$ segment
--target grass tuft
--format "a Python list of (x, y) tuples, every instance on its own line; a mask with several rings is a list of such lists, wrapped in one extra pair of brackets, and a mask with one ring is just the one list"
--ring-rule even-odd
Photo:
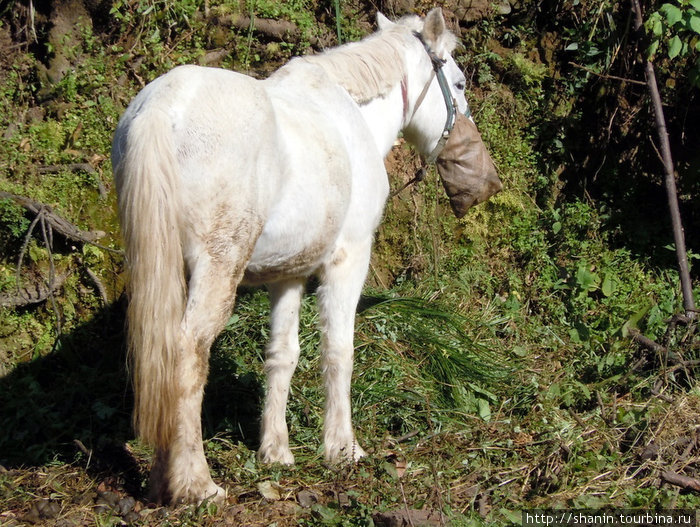
[(376, 345), (380, 348), (387, 346), (387, 340), (391, 343), (400, 343), (423, 376), (425, 381), (434, 383), (438, 386), (442, 402), (453, 407), (466, 404), (468, 388), (480, 390), (484, 394), (489, 394), (486, 390), (478, 388), (477, 383), (488, 383), (505, 377), (511, 368), (504, 364), (492, 350), (474, 340), (467, 331), (469, 321), (456, 311), (433, 300), (417, 297), (388, 298), (375, 303), (362, 312), (363, 322), (373, 327), (377, 340)]

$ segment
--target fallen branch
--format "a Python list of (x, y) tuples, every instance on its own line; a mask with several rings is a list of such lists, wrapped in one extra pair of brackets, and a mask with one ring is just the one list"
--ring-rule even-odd
[(651, 351), (660, 355), (661, 356), (665, 356), (668, 352), (667, 348), (658, 343), (642, 334), (639, 330), (635, 329), (630, 329), (629, 333), (632, 339), (646, 348)]
[(43, 281), (21, 288), (11, 293), (4, 293), (0, 294), (0, 307), (23, 307), (28, 305), (40, 303), (45, 301), (62, 286), (70, 273), (65, 273), (53, 278), (55, 279), (49, 284)]
[(682, 365), (688, 362), (683, 360), (682, 356), (642, 334), (638, 329), (630, 329), (629, 333), (632, 339), (647, 349), (657, 354), (658, 354), (660, 361), (665, 364), (676, 365)]
[(278, 40), (282, 40), (289, 39), (298, 40), (300, 32), (297, 25), (288, 21), (254, 17), (252, 21), (250, 16), (236, 14), (219, 17), (219, 22), (224, 25), (228, 25), (236, 28), (240, 30), (248, 30), (251, 26), (251, 21), (253, 30), (263, 34), (268, 37)]
[[(57, 276), (55, 268), (52, 250), (53, 244), (53, 232), (56, 231), (67, 239), (84, 243), (88, 243), (109, 251), (120, 253), (123, 252), (95, 243), (106, 234), (101, 231), (83, 231), (54, 212), (50, 206), (33, 200), (29, 198), (5, 192), (0, 192), (0, 199), (12, 200), (22, 206), (28, 211), (35, 215), (26, 234), (18, 259), (17, 268), (16, 289), (14, 293), (6, 293), (0, 294), (0, 307), (20, 307), (50, 300), (56, 316), (57, 334), (61, 334), (61, 318), (54, 294), (64, 283), (69, 273)], [(49, 256), (49, 274), (48, 278), (38, 283), (33, 283), (23, 288), (20, 287), (22, 263), (30, 241), (32, 234), (37, 226), (40, 226), (40, 233)], [(106, 292), (98, 277), (86, 267), (86, 272), (94, 283), (104, 303), (108, 303)]]
[(666, 470), (661, 473), (661, 478), (668, 483), (678, 486), (684, 489), (700, 492), (700, 480), (686, 476), (678, 474), (671, 470)]
[(26, 197), (13, 194), (6, 192), (0, 192), (0, 199), (8, 199), (12, 200), (23, 207), (30, 212), (37, 216), (42, 215), (45, 221), (47, 221), (51, 228), (66, 238), (76, 241), (93, 244), (110, 251), (121, 252), (114, 249), (99, 245), (94, 242), (106, 235), (103, 231), (85, 231), (80, 229), (53, 211), (51, 206), (38, 202)]
[(305, 35), (295, 23), (289, 21), (254, 17), (241, 14), (229, 14), (215, 17), (211, 21), (211, 23), (235, 28), (241, 31), (247, 31), (251, 30), (261, 34), (268, 38), (280, 41), (298, 43), (307, 38), (310, 45), (317, 49), (322, 49), (334, 43), (334, 38), (330, 34), (326, 35), (316, 36)]

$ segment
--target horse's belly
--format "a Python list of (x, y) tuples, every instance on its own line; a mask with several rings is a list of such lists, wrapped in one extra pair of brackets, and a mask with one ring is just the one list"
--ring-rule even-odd
[(305, 249), (294, 254), (277, 254), (277, 258), (268, 256), (266, 261), (256, 261), (251, 259), (244, 274), (243, 284), (250, 285), (256, 285), (273, 282), (292, 277), (312, 275), (330, 249), (326, 246), (319, 244)]
[[(324, 125), (325, 121), (311, 113), (296, 121), (282, 112), (277, 112), (277, 118), (284, 126), (286, 137), (278, 142), (280, 149), (279, 154), (285, 165), (274, 193), (274, 197), (261, 234), (256, 243), (244, 276), (244, 281), (248, 283), (264, 283), (297, 276), (307, 276), (315, 272), (332, 251), (345, 222), (353, 188), (351, 163), (336, 129)], [(302, 131), (298, 120), (306, 123)]]
[(341, 227), (345, 207), (340, 206), (340, 210), (318, 209), (305, 209), (301, 206), (296, 214), (273, 214), (266, 224), (261, 235), (258, 239), (248, 263), (244, 277), (244, 283), (251, 284), (267, 283), (295, 276), (308, 276), (315, 272), (333, 250)]
[(272, 282), (287, 278), (301, 276), (308, 276), (314, 273), (332, 250), (337, 233), (332, 232), (332, 229), (324, 229), (324, 233), (317, 236), (310, 236), (300, 233), (296, 235), (290, 233), (282, 236), (272, 236), (264, 234), (259, 238), (245, 271), (243, 282), (250, 285)]

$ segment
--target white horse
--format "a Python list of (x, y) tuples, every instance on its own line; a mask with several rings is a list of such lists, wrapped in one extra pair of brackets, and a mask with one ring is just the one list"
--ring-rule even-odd
[(327, 460), (358, 459), (366, 454), (356, 441), (351, 422), (350, 394), (355, 309), (366, 277), (374, 234), (390, 190), (383, 160), (400, 132), (423, 153), (432, 152), (444, 132), (447, 113), (445, 99), (436, 79), (431, 53), (444, 59), (443, 72), (458, 111), (466, 112), (465, 78), (451, 56), (457, 38), (446, 29), (441, 10), (435, 9), (423, 18), (409, 16), (394, 23), (378, 13), (378, 33), (318, 55), (294, 59), (264, 81), (229, 71), (192, 66), (179, 66), (146, 86), (126, 109), (115, 133), (112, 154), (122, 227), (130, 276), (128, 326), (135, 399), (134, 421), (138, 434), (156, 449), (150, 484), (155, 498), (162, 502), (195, 502), (224, 499), (225, 493), (211, 478), (202, 446), (201, 410), (210, 346), (229, 318), (238, 284), (268, 284), (271, 304), (271, 338), (266, 350), (267, 389), (262, 418), (259, 460), (292, 464), (285, 413), (291, 378), (299, 357), (298, 327), (300, 302), (308, 276), (317, 275), (322, 338), (322, 366), (326, 395), (323, 441)]

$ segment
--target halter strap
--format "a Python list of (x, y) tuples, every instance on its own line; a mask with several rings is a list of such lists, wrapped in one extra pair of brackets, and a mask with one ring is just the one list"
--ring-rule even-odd
[[(407, 187), (424, 179), (427, 165), (435, 162), (442, 151), (454, 126), (456, 118), (456, 105), (451, 95), (448, 83), (442, 68), (447, 61), (440, 58), (429, 46), (421, 33), (413, 31), (414, 35), (423, 45), (432, 63), (433, 71), (430, 78), (416, 100), (410, 121), (422, 103), (433, 80), (436, 76), (444, 99), (448, 115), (441, 137), (436, 146), (428, 156), (422, 160), (421, 166), (411, 180), (390, 194), (389, 198), (393, 198)], [(408, 110), (407, 81), (405, 77), (401, 82), (402, 97), (404, 106), (404, 115)], [(469, 107), (465, 116), (470, 117)]]
[(433, 51), (425, 40), (422, 34), (418, 32), (413, 32), (414, 36), (422, 43), (431, 61), (434, 70), (429, 80), (424, 87), (415, 104), (412, 117), (415, 113), (425, 97), (434, 77), (436, 76), (446, 105), (447, 113), (447, 118), (443, 130), (442, 135), (433, 151), (426, 158), (426, 163), (433, 163), (437, 158), (447, 142), (450, 133), (453, 129), (456, 117), (456, 110), (454, 101), (451, 95), (449, 86), (443, 70), (446, 60), (442, 59)]
[(418, 109), (422, 103), (436, 74), (434, 70), (431, 74), (430, 79), (428, 80), (416, 101), (413, 112), (411, 117), (412, 119)]

